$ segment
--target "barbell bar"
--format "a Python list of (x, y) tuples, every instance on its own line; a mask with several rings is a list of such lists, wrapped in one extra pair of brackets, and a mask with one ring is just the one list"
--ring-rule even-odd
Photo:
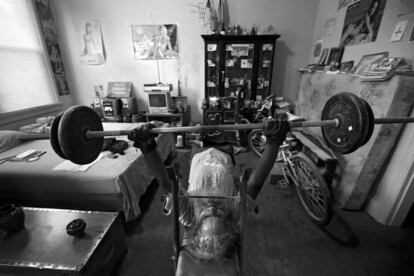
[[(155, 128), (151, 129), (150, 132), (154, 134), (172, 133), (191, 132), (205, 132), (215, 130), (225, 131), (226, 130), (246, 130), (259, 129), (263, 128), (263, 123), (254, 123), (252, 124), (245, 124), (223, 125), (204, 125), (192, 126)], [(316, 127), (320, 127), (331, 126), (336, 127), (339, 125), (339, 121), (336, 119), (331, 120), (319, 121), (297, 121), (289, 122), (290, 128)], [(86, 131), (85, 136), (89, 139), (108, 136), (121, 136), (128, 135), (134, 130), (120, 130), (116, 131)]]
[[(154, 134), (175, 133), (179, 133), (183, 132), (187, 133), (192, 132), (205, 132), (215, 130), (225, 131), (226, 130), (248, 130), (259, 129), (263, 128), (263, 123), (254, 123), (252, 124), (245, 124), (223, 125), (203, 125), (193, 126), (171, 127), (160, 127), (151, 129), (150, 132)], [(312, 121), (307, 121), (299, 122), (295, 121), (289, 122), (290, 128), (322, 127), (329, 127), (327, 126), (335, 127), (339, 126), (339, 119), (332, 119), (334, 120)], [(87, 139), (110, 136), (126, 136), (130, 134), (133, 130), (121, 130), (113, 131), (107, 130), (109, 131), (87, 131), (85, 134)], [(406, 123), (410, 123), (414, 122), (414, 117), (396, 117), (392, 118), (375, 118), (374, 124), (383, 124)]]
[[(350, 153), (361, 147), (370, 139), (375, 124), (414, 123), (414, 117), (374, 118), (371, 108), (367, 102), (352, 93), (345, 92), (332, 96), (326, 103), (322, 111), (321, 121), (293, 121), (289, 122), (291, 128), (321, 127), (323, 136), (327, 145), (335, 151), (344, 154)], [(119, 136), (128, 135), (134, 130), (103, 130), (101, 119), (98, 116), (91, 108), (84, 106), (74, 106), (65, 111), (59, 118), (58, 126), (51, 129), (50, 137), (51, 143), (61, 149), (62, 156), (77, 164), (87, 164), (95, 160), (99, 155), (102, 149), (103, 141), (105, 136)], [(153, 134), (192, 132), (205, 132), (215, 130), (225, 131), (226, 130), (242, 130), (263, 129), (263, 123), (255, 123), (253, 124), (215, 125), (205, 125), (174, 127), (157, 127), (150, 130)]]
[[(187, 132), (207, 131), (214, 130), (244, 130), (261, 129), (264, 125), (261, 123), (256, 123), (252, 124), (245, 124), (223, 125), (190, 126), (180, 127), (159, 127), (151, 129), (151, 133), (157, 134)], [(314, 127), (321, 127), (332, 126), (337, 127), (340, 122), (336, 119), (332, 120), (318, 121), (290, 122), (289, 124), (291, 128)], [(131, 130), (120, 130), (116, 131), (87, 131), (86, 136), (88, 139), (106, 136), (126, 136), (130, 134)], [(383, 124), (406, 123), (414, 123), (414, 117), (394, 117), (392, 118), (375, 118), (375, 124)], [(26, 135), (19, 137), (19, 140), (24, 141), (49, 139), (49, 134), (32, 134), (30, 135)]]
[(394, 117), (392, 118), (375, 118), (374, 121), (375, 124), (386, 124), (403, 123), (413, 123), (414, 121), (414, 117)]

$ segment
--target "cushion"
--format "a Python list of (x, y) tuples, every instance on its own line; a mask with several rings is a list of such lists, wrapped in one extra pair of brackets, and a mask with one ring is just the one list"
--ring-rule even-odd
[(19, 138), (23, 136), (26, 136), (27, 134), (21, 132), (8, 130), (1, 130), (0, 133), (0, 153), (8, 150), (22, 143), (22, 142)]

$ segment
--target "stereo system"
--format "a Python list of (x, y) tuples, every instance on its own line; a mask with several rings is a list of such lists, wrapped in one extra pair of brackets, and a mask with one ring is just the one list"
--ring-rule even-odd
[(138, 113), (136, 99), (135, 97), (131, 97), (132, 87), (132, 82), (109, 82), (107, 90), (107, 97), (101, 98), (97, 97), (94, 99), (93, 108), (101, 118), (102, 118), (106, 121), (117, 122), (128, 121), (133, 115)]

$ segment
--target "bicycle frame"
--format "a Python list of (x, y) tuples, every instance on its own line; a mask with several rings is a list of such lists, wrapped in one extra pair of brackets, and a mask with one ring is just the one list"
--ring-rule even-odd
[[(306, 213), (315, 224), (322, 227), (328, 224), (332, 216), (332, 198), (330, 194), (329, 188), (323, 176), (316, 165), (313, 160), (306, 156), (301, 150), (301, 142), (294, 137), (290, 133), (280, 147), (276, 162), (280, 162), (283, 178), (278, 182), (279, 186), (283, 188), (289, 185), (295, 185), (295, 189), (301, 204)], [(262, 156), (266, 142), (266, 138), (261, 130), (254, 130), (249, 136), (249, 143), (257, 155)]]
[(290, 183), (288, 176), (292, 179), (295, 185), (295, 186), (300, 187), (300, 184), (298, 180), (298, 176), (296, 171), (295, 169), (295, 165), (291, 160), (294, 155), (298, 153), (297, 152), (296, 150), (292, 151), (291, 148), (293, 147), (292, 145), (296, 140), (295, 138), (291, 137), (287, 137), (279, 149), (279, 152), (281, 156), (281, 159), (278, 158), (277, 161), (281, 160), (282, 161), (283, 161), (282, 171), (284, 178), (285, 183), (288, 184)]

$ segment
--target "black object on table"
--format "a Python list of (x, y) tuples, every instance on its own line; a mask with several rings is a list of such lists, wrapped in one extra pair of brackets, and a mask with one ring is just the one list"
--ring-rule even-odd
[[(0, 275), (115, 275), (117, 270), (127, 251), (122, 227), (118, 213), (108, 212), (83, 211), (37, 208), (24, 208), (25, 218), (25, 227), (16, 233), (8, 234), (0, 231)], [(84, 235), (77, 237), (68, 235), (65, 228), (72, 220), (82, 218), (87, 223)]]

